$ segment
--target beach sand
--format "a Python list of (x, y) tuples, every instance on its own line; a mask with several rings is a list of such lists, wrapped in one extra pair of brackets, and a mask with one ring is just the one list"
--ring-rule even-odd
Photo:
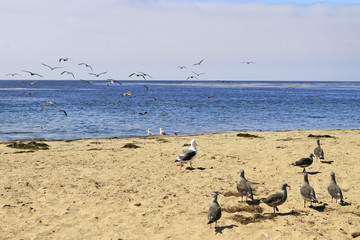
[[(305, 131), (247, 132), (260, 138), (237, 136), (238, 132), (184, 136), (163, 136), (130, 138), (92, 139), (68, 141), (44, 141), (50, 148), (46, 150), (38, 150), (9, 148), (7, 142), (0, 143), (0, 239), (209, 239), (303, 239), (352, 239), (352, 234), (360, 231), (360, 196), (359, 192), (360, 174), (360, 130), (307, 130)], [(272, 208), (264, 204), (238, 203), (241, 198), (237, 195), (236, 184), (239, 168), (245, 169), (245, 176), (252, 184), (255, 200), (280, 191), (281, 184), (285, 182), (291, 186), (287, 201), (279, 207), (280, 214), (274, 216)], [(308, 135), (330, 135), (330, 138), (320, 137), (326, 163), (315, 161), (307, 170), (310, 184), (314, 187), (320, 204), (314, 204), (315, 208), (304, 208), (300, 190), (303, 178), (302, 168), (289, 165), (302, 157), (308, 157), (315, 147), (316, 139)], [(181, 169), (175, 159), (182, 151), (187, 149), (191, 139), (196, 139), (198, 154), (193, 163), (194, 170), (186, 169), (188, 163)], [(207, 214), (211, 201), (207, 195), (215, 191), (219, 192), (218, 202), (222, 208), (222, 216), (216, 227), (207, 224)], [(327, 191), (331, 171), (335, 172), (338, 185), (342, 188), (344, 199), (348, 204), (344, 206), (332, 201)], [(140, 148), (123, 148), (126, 143), (132, 143)]]

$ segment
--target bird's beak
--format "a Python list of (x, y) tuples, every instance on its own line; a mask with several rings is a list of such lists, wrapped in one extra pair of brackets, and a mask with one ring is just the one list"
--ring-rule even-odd
[(291, 186), (288, 185), (288, 188), (291, 189)]

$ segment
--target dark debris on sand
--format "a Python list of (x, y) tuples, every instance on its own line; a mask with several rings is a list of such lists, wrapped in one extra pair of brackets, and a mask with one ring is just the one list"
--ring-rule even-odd
[(121, 148), (140, 148), (140, 146), (138, 146), (132, 143), (128, 143), (126, 144)]
[(263, 212), (263, 208), (259, 206), (253, 205), (247, 205), (245, 206), (240, 206), (224, 207), (223, 206), (222, 211), (231, 213), (240, 212), (258, 213), (262, 213)]
[(262, 138), (262, 137), (255, 135), (247, 133), (238, 133), (237, 135), (238, 137), (253, 138)]
[(255, 216), (251, 216), (249, 217), (238, 214), (235, 214), (231, 219), (244, 225), (246, 225), (250, 223), (255, 223), (267, 220), (272, 220), (278, 215), (274, 214), (264, 215), (257, 213), (253, 215)]
[(328, 135), (317, 135), (309, 134), (308, 137), (311, 138), (336, 138), (334, 136)]
[(24, 149), (41, 150), (47, 150), (49, 149), (49, 145), (45, 143), (40, 143), (33, 141), (26, 143), (25, 143), (21, 141), (15, 141), (17, 142), (12, 142), (8, 145), (6, 146), (9, 147), (19, 149)]

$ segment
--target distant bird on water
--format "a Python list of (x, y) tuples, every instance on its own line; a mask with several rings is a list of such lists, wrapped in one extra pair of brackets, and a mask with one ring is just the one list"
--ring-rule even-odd
[(47, 101), (42, 107), (40, 111), (41, 111), (47, 106), (51, 104), (56, 104), (57, 106), (57, 103), (53, 101)]
[(303, 168), (303, 172), (306, 172), (305, 168), (309, 166), (313, 163), (313, 158), (314, 154), (313, 156), (312, 152), (308, 158), (302, 158), (299, 160), (289, 165), (291, 165), (301, 167)]
[(35, 81), (28, 83), (30, 85), (31, 86), (38, 82), (39, 81)]
[(133, 93), (130, 91), (129, 91), (125, 93), (121, 93), (122, 98), (124, 96), (129, 96)]
[(274, 212), (275, 214), (275, 210), (278, 211), (280, 210), (276, 207), (283, 204), (287, 199), (287, 187), (291, 188), (290, 187), (287, 183), (283, 183), (281, 189), (281, 191), (277, 193), (269, 195), (268, 197), (260, 199), (260, 203), (264, 203), (268, 205), (269, 206), (273, 207)]
[(320, 139), (318, 139), (317, 142), (316, 148), (314, 149), (314, 153), (316, 158), (316, 162), (318, 158), (320, 159), (324, 159), (324, 152), (320, 145)]
[(42, 63), (42, 65), (47, 67), (51, 69), (49, 70), (54, 70), (60, 68), (64, 68), (62, 67), (52, 67), (46, 64)]
[(68, 71), (64, 71), (60, 74), (62, 75), (66, 73), (67, 74), (68, 74), (72, 75), (75, 80), (75, 77), (73, 73)]
[(215, 222), (215, 229), (217, 225), (217, 221), (221, 218), (221, 208), (217, 200), (218, 194), (214, 192), (212, 193), (208, 197), (212, 196), (212, 201), (210, 207), (208, 211), (208, 221), (209, 219), (208, 225), (209, 223), (211, 228), (211, 223)]
[(21, 70), (24, 72), (25, 72), (29, 73), (31, 76), (35, 76), (44, 77), (42, 75), (29, 71), (25, 70)]
[(107, 82), (107, 86), (108, 86), (112, 84), (117, 83), (121, 85), (123, 84), (119, 81), (113, 79), (109, 79), (108, 78), (109, 82)]
[(331, 178), (328, 187), (328, 193), (330, 194), (331, 198), (336, 200), (342, 204), (342, 205), (345, 204), (343, 197), (342, 191), (340, 187), (337, 184), (335, 177), (335, 173), (333, 172), (330, 173)]
[(94, 75), (95, 77), (99, 77), (99, 76), (107, 73), (108, 72), (103, 72), (101, 73), (97, 73), (99, 74), (93, 73), (87, 73), (90, 75)]
[(175, 162), (180, 162), (180, 169), (182, 168), (184, 160), (185, 161), (190, 163), (190, 167), (193, 168), (192, 166), (192, 162), (196, 156), (197, 154), (196, 142), (195, 139), (192, 139), (190, 143), (190, 148), (181, 153), (176, 159)]

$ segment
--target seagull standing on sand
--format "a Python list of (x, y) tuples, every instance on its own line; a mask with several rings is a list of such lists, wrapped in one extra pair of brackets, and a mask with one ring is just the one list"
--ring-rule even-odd
[(284, 203), (287, 199), (287, 187), (291, 188), (290, 187), (287, 183), (283, 183), (280, 192), (270, 195), (268, 197), (260, 199), (260, 203), (264, 203), (268, 205), (269, 206), (273, 207), (274, 212), (275, 214), (275, 210), (278, 211), (279, 211), (277, 207), (278, 206)]
[(243, 202), (243, 196), (245, 196), (247, 201), (247, 197), (251, 198), (253, 200), (252, 188), (251, 188), (250, 184), (246, 179), (244, 175), (244, 170), (242, 169), (240, 169), (239, 172), (240, 175), (237, 182), (237, 189), (240, 194), (240, 195), (242, 198), (241, 202)]
[(315, 150), (314, 148), (314, 153), (316, 158), (316, 162), (318, 158), (320, 159), (324, 159), (324, 152), (320, 145), (320, 139), (317, 139), (317, 144)]
[(312, 206), (312, 203), (318, 203), (318, 200), (316, 199), (316, 195), (314, 190), (312, 186), (310, 186), (308, 178), (308, 173), (305, 172), (304, 175), (304, 177), (302, 185), (300, 189), (300, 192), (304, 200), (304, 207), (306, 207), (306, 201), (310, 201), (310, 205)]
[(153, 136), (153, 134), (150, 129), (149, 127), (147, 132), (148, 134), (148, 136)]
[(306, 172), (305, 168), (309, 166), (313, 163), (313, 158), (314, 154), (313, 156), (312, 152), (308, 158), (302, 158), (299, 160), (291, 164), (290, 165), (302, 167), (303, 168), (303, 172)]
[(212, 201), (210, 207), (208, 211), (208, 220), (209, 220), (208, 224), (210, 224), (210, 229), (211, 227), (211, 223), (215, 222), (215, 229), (217, 225), (217, 221), (221, 218), (221, 208), (217, 200), (218, 195), (216, 195), (218, 194), (214, 192), (212, 193), (208, 197), (212, 196)]
[(190, 162), (190, 167), (193, 168), (192, 166), (192, 162), (196, 156), (197, 154), (196, 142), (195, 139), (192, 139), (190, 143), (190, 148), (183, 152), (176, 158), (175, 162), (180, 162), (180, 169), (182, 168), (184, 160)]
[(160, 135), (164, 135), (163, 136), (168, 134), (161, 129), (163, 128), (159, 128)]
[(330, 175), (331, 177), (330, 182), (328, 186), (328, 191), (332, 198), (332, 200), (334, 199), (338, 201), (339, 202), (343, 205), (346, 202), (344, 202), (342, 193), (341, 188), (337, 185), (335, 177), (335, 173), (333, 172), (332, 171)]

